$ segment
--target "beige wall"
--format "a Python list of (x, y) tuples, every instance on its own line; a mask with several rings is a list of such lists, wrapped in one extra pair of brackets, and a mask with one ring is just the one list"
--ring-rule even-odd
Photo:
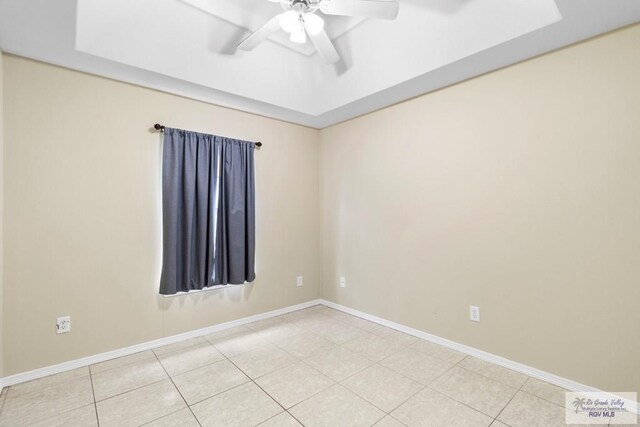
[[(317, 298), (320, 290), (319, 154), (318, 131), (48, 65), (9, 55), (4, 56), (5, 98), (5, 231), (4, 312), (5, 376), (287, 306)], [(261, 142), (265, 145), (256, 155), (257, 217), (257, 279), (253, 285), (169, 298), (158, 296), (161, 249), (159, 180), (160, 134), (148, 131), (155, 122)], [(68, 314), (72, 317), (72, 333), (55, 335), (55, 317)], [(296, 275), (304, 275), (304, 287), (296, 287)]]
[[(640, 28), (638, 25), (322, 130), (321, 162), (323, 219), (324, 297), (333, 301), (606, 390), (640, 391)], [(481, 324), (469, 322), (469, 304), (481, 306)], [(341, 274), (348, 280), (344, 290), (336, 285)]]

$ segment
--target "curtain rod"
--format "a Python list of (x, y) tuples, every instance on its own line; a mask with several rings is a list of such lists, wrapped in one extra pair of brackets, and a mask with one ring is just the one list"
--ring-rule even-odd
[[(157, 123), (153, 126), (155, 130), (162, 132), (164, 132), (165, 126)], [(255, 142), (255, 145), (258, 147), (262, 147), (262, 142)]]

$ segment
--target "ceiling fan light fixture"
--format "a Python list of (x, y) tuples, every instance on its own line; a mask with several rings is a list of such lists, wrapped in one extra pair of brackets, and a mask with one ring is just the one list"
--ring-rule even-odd
[(299, 14), (293, 10), (289, 10), (281, 15), (279, 22), (280, 25), (283, 30), (288, 33), (292, 33), (300, 27)]
[(398, 0), (268, 0), (274, 3), (279, 2), (284, 12), (274, 16), (242, 41), (237, 47), (238, 50), (249, 51), (268, 39), (281, 28), (290, 35), (290, 42), (305, 44), (308, 37), (321, 58), (326, 64), (335, 64), (341, 59), (325, 29), (325, 22), (320, 13), (327, 15), (351, 16), (394, 20), (397, 16), (399, 7)]
[(290, 40), (295, 43), (303, 44), (306, 43), (306, 33), (303, 26), (301, 25), (293, 31), (291, 33)]
[(317, 15), (313, 14), (308, 14), (303, 17), (307, 29), (311, 35), (316, 35), (323, 31), (324, 27), (324, 20)]

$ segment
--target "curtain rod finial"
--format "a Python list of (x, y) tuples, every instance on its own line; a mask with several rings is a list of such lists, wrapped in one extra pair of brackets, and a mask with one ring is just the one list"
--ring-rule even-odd
[(158, 130), (159, 131), (164, 131), (165, 128), (166, 127), (157, 123), (155, 124), (154, 125), (154, 129)]

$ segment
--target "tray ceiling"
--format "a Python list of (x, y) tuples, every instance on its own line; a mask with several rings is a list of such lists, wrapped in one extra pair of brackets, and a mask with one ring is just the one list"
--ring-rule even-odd
[(250, 52), (235, 52), (236, 44), (282, 9), (279, 4), (261, 0), (57, 0), (0, 0), (0, 47), (5, 51), (210, 102), (314, 127), (324, 127), (350, 118), (639, 20), (640, 4), (637, 0), (557, 0), (400, 0), (400, 13), (395, 21), (326, 16), (326, 30), (343, 59), (336, 65), (325, 65), (309, 43), (301, 45), (290, 42), (282, 31)]

